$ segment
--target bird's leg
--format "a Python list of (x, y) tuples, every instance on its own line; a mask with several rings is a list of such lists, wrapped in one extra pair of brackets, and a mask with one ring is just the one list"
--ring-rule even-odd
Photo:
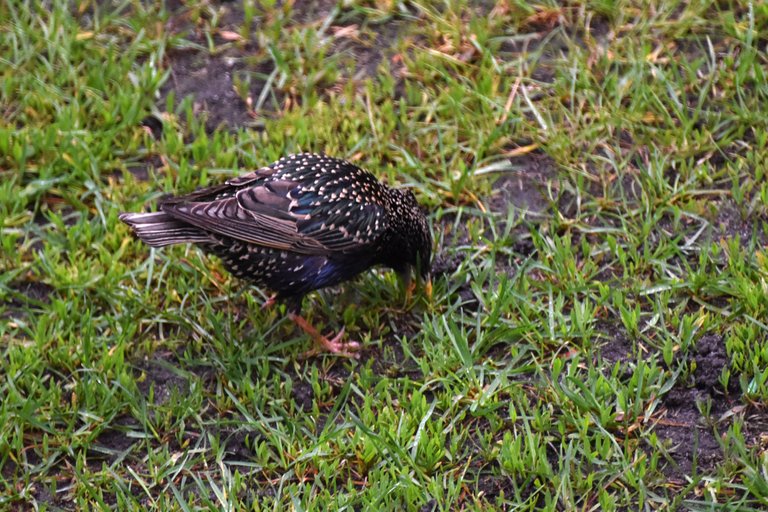
[(358, 352), (361, 348), (359, 343), (353, 341), (341, 342), (344, 335), (344, 327), (331, 339), (329, 339), (318, 331), (308, 322), (302, 317), (295, 313), (288, 313), (291, 320), (313, 339), (316, 345), (313, 349), (308, 352), (307, 355), (315, 355), (325, 350), (335, 354), (353, 358), (359, 358)]

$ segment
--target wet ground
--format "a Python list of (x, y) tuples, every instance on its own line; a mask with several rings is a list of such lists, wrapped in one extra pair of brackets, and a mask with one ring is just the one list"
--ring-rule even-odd
[[(194, 113), (205, 119), (207, 130), (259, 129), (261, 116), (278, 115), (288, 98), (271, 92), (263, 94), (273, 68), (252, 58), (259, 48), (233, 46), (223, 52), (212, 55), (202, 49), (171, 50), (167, 56), (171, 74), (163, 89), (157, 108), (163, 111), (168, 97), (172, 92), (177, 102), (186, 97), (192, 98)], [(653, 419), (656, 433), (668, 448), (666, 474), (672, 486), (685, 487), (685, 477), (695, 469), (705, 471), (714, 468), (722, 459), (720, 444), (709, 423), (711, 418), (722, 419), (718, 426), (720, 432), (727, 430), (729, 412), (742, 406), (734, 378), (731, 389), (723, 389), (720, 383), (721, 370), (728, 362), (723, 337), (707, 335), (699, 340), (696, 349), (696, 368), (690, 380), (680, 381), (664, 395)], [(511, 209), (528, 219), (518, 229), (521, 236), (515, 250), (522, 254), (533, 249), (525, 236), (526, 230), (551, 217), (557, 207), (547, 195), (547, 186), (556, 181), (557, 170), (545, 154), (534, 151), (508, 159), (514, 171), (502, 173), (494, 182), (492, 196), (482, 199), (502, 223)], [(391, 59), (396, 52), (387, 45), (396, 40), (404, 21), (394, 24), (384, 24), (374, 40), (360, 42), (352, 39), (341, 39), (334, 47), (334, 51), (359, 63), (347, 78), (352, 81), (374, 74), (381, 59)], [(175, 392), (183, 393), (188, 383), (182, 374), (168, 368), (179, 363), (175, 354), (157, 354), (158, 360), (138, 363), (136, 369), (146, 375), (141, 390), (147, 393), (152, 384), (156, 402), (161, 402)], [(637, 357), (636, 347), (618, 325), (605, 321), (600, 327), (597, 358), (602, 358), (608, 365)], [(374, 360), (373, 371), (390, 374), (407, 374), (416, 379), (420, 377), (419, 369), (403, 367), (399, 341), (386, 338), (381, 347), (366, 350), (364, 358)], [(750, 237), (755, 227), (740, 215), (734, 205), (724, 204), (713, 222), (716, 235)], [(44, 301), (51, 291), (43, 285), (20, 278), (14, 286), (16, 294), (12, 299), (18, 306)], [(302, 13), (298, 22), (308, 23), (325, 18), (337, 2), (297, 2), (293, 11)], [(181, 10), (168, 21), (169, 30), (178, 32), (204, 47), (206, 42)], [(113, 430), (99, 438), (96, 445), (122, 452), (130, 442), (121, 431)], [(299, 406), (310, 410), (314, 400), (312, 388), (297, 378), (292, 394)], [(228, 445), (234, 456), (247, 457), (250, 452), (243, 432), (233, 432)], [(450, 274), (461, 262), (446, 254), (436, 254), (435, 274)], [(226, 5), (220, 28), (239, 26), (242, 14), (234, 3)], [(505, 492), (506, 480), (490, 478), (480, 483), (480, 489), (489, 497)], [(748, 423), (747, 439), (757, 443), (760, 433), (768, 429), (768, 421), (761, 416)], [(155, 156), (135, 168), (135, 176), (141, 180), (162, 163)], [(418, 329), (418, 318), (394, 318), (387, 321), (401, 323), (400, 334)], [(459, 291), (467, 309), (479, 307), (468, 285)], [(443, 222), (454, 235), (446, 243), (464, 243), (467, 238), (445, 218)], [(246, 69), (252, 78), (241, 95), (236, 92), (239, 74)], [(334, 31), (353, 30), (355, 19), (342, 19), (342, 24), (334, 23)], [(328, 380), (346, 381), (343, 366), (334, 366), (335, 375), (327, 375)], [(511, 261), (499, 270), (512, 274), (517, 270)], [(155, 132), (159, 125), (148, 118), (147, 127)], [(700, 409), (702, 403), (709, 404), (709, 413), (705, 416)], [(542, 66), (539, 79), (546, 80), (546, 66)]]
[[(722, 337), (708, 335), (700, 339), (696, 348), (696, 368), (692, 381), (680, 381), (662, 398), (660, 407), (654, 417), (656, 433), (668, 449), (666, 471), (671, 486), (685, 487), (685, 477), (695, 469), (701, 471), (711, 470), (723, 459), (719, 442), (714, 436), (710, 423), (712, 418), (722, 418), (718, 425), (719, 432), (727, 431), (729, 411), (741, 407), (734, 378), (730, 389), (722, 389), (719, 379), (723, 368), (728, 362)], [(276, 115), (287, 98), (263, 93), (272, 69), (268, 65), (258, 64), (255, 69), (266, 78), (250, 82), (250, 98), (263, 98), (257, 112), (235, 94), (233, 81), (239, 70), (247, 68), (248, 62), (243, 52), (253, 52), (256, 48), (232, 49), (214, 56), (202, 51), (175, 51), (168, 54), (171, 78), (163, 89), (163, 101), (172, 90), (177, 99), (187, 96), (194, 98), (195, 112), (206, 117), (208, 130), (248, 127), (258, 129), (258, 116)], [(503, 224), (510, 210), (527, 219), (517, 230), (520, 235), (514, 250), (522, 254), (534, 249), (525, 235), (527, 230), (552, 217), (557, 208), (569, 207), (565, 204), (554, 204), (547, 189), (557, 188), (557, 170), (551, 160), (539, 150), (520, 152), (509, 159), (510, 169), (494, 180), (492, 195), (482, 200)], [(355, 62), (353, 74), (345, 79), (354, 80), (375, 75), (377, 64), (383, 59), (391, 59), (397, 52), (392, 46), (408, 21), (401, 21), (378, 25), (375, 39), (364, 41), (342, 38), (334, 46), (333, 51)], [(621, 327), (604, 322), (601, 330), (598, 356), (608, 365), (636, 357), (636, 346), (628, 340)], [(716, 236), (740, 236), (747, 241), (756, 227), (745, 220), (733, 204), (724, 203), (712, 221)], [(374, 360), (374, 370), (384, 373), (413, 373), (412, 378), (418, 378), (419, 370), (400, 367), (402, 352), (398, 341), (385, 338), (382, 348), (366, 351), (365, 357)], [(299, 2), (293, 4), (298, 23), (319, 23), (335, 8), (336, 2)], [(149, 371), (158, 393), (162, 394), (167, 386), (184, 386), (177, 378), (162, 369)], [(311, 408), (314, 399), (311, 388), (297, 378), (293, 396), (302, 407)], [(435, 274), (450, 274), (461, 263), (454, 257), (438, 253), (435, 259)], [(506, 480), (490, 478), (479, 485), (489, 498), (505, 491)], [(749, 425), (748, 440), (755, 442), (768, 425), (768, 421), (762, 415)], [(467, 243), (466, 235), (452, 225), (450, 217), (442, 220), (444, 228), (453, 234), (445, 243)], [(535, 78), (546, 82), (551, 77), (547, 71), (546, 52), (559, 52), (556, 39), (545, 53)], [(234, 4), (224, 14), (224, 29), (229, 22), (238, 27), (242, 14)], [(458, 292), (468, 309), (476, 309), (478, 305), (468, 284)], [(334, 31), (355, 30), (357, 20), (341, 18), (333, 24)], [(399, 318), (391, 320), (405, 324), (399, 331), (418, 329), (418, 319)], [(173, 29), (191, 29), (182, 19), (171, 19)], [(513, 274), (516, 270), (513, 262), (501, 264), (500, 270)], [(595, 24), (593, 36), (600, 38), (600, 19)], [(502, 52), (515, 53), (523, 48), (502, 47)], [(525, 46), (529, 51), (539, 43), (536, 38)], [(708, 416), (701, 413), (701, 404), (709, 404)], [(337, 375), (339, 382), (343, 382), (347, 375)], [(531, 26), (532, 33), (543, 27)], [(521, 141), (516, 147), (524, 146), (527, 141)], [(340, 366), (333, 371), (346, 372)], [(190, 33), (192, 41), (195, 37), (193, 28)], [(198, 42), (204, 42), (200, 34)]]

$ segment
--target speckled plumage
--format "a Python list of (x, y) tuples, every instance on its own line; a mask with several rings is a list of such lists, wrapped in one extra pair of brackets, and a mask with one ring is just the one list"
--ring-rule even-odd
[(132, 227), (137, 236), (153, 247), (181, 243), (195, 243), (220, 257), (227, 269), (237, 276), (274, 291), (298, 313), (302, 296), (310, 291), (342, 282), (376, 265), (389, 266), (407, 279), (412, 268), (417, 268), (422, 277), (428, 276), (432, 241), (427, 221), (412, 193), (386, 187), (371, 174), (348, 162), (318, 154), (296, 154), (222, 184), (163, 201), (157, 213), (124, 213), (119, 218)]

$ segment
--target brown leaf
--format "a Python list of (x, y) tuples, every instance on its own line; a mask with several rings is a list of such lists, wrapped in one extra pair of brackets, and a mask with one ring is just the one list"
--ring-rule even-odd
[(523, 23), (524, 26), (539, 31), (549, 32), (556, 26), (562, 23), (564, 19), (562, 15), (561, 9), (555, 8), (543, 8), (534, 14), (528, 17)]
[(244, 39), (239, 33), (232, 31), (222, 30), (217, 33), (221, 38), (227, 41), (243, 41)]
[(358, 38), (359, 34), (358, 25), (354, 24), (347, 26), (335, 26), (331, 28), (332, 31), (335, 37), (340, 38), (349, 38), (354, 39)]

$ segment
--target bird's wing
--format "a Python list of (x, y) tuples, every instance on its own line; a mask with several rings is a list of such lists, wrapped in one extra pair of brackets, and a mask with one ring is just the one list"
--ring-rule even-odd
[(302, 236), (320, 244), (331, 252), (353, 252), (360, 251), (375, 245), (380, 241), (388, 227), (388, 220), (384, 206), (373, 201), (351, 201), (342, 199), (334, 202), (325, 203), (307, 216), (297, 222), (298, 229)]
[(323, 200), (314, 206), (313, 194), (303, 193), (300, 184), (291, 180), (268, 180), (267, 168), (230, 180), (224, 185), (177, 198), (173, 198), (163, 203), (162, 210), (199, 228), (235, 239), (263, 246), (308, 254), (325, 254), (358, 250), (375, 242), (386, 227), (385, 209), (380, 204), (341, 200), (328, 202)]
[(237, 190), (237, 185), (226, 184), (228, 188), (219, 190), (218, 198), (209, 199), (211, 194), (195, 198), (193, 193), (188, 196), (164, 202), (162, 206), (163, 211), (198, 228), (246, 242), (282, 250), (295, 250), (294, 246), (299, 245), (305, 250), (301, 252), (321, 253), (325, 249), (318, 243), (303, 239), (297, 228), (298, 218), (287, 211), (290, 201), (284, 192), (285, 187), (295, 188), (296, 184), (277, 181), (266, 181)]

